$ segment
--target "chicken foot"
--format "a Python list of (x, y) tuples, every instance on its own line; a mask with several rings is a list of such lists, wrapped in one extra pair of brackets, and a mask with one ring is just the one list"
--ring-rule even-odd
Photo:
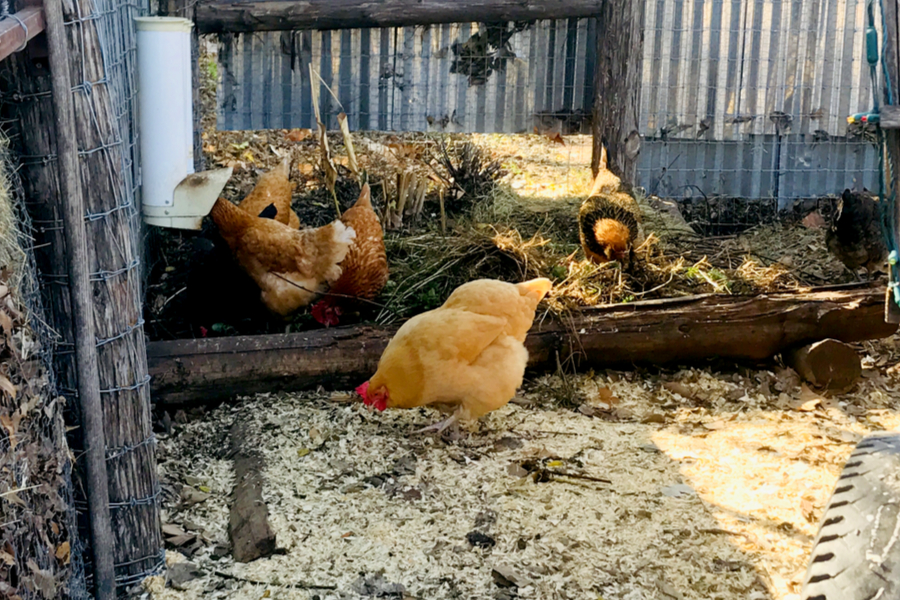
[(458, 428), (458, 420), (456, 414), (452, 414), (451, 416), (444, 420), (413, 432), (414, 435), (429, 433), (434, 433), (439, 434), (452, 425), (454, 429)]

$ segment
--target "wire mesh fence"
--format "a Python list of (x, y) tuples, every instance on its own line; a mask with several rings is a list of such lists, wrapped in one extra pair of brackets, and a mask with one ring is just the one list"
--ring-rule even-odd
[(57, 335), (47, 323), (34, 258), (34, 239), (30, 236), (31, 222), (23, 202), (23, 191), (13, 160), (7, 151), (8, 141), (4, 137), (0, 142), (0, 426), (0, 492), (4, 508), (0, 515), (0, 558), (0, 596), (26, 599), (89, 598), (85, 584), (83, 557), (84, 541), (77, 534), (71, 455), (66, 439), (63, 415), (66, 401), (57, 395), (53, 351)]
[[(134, 17), (146, 12), (147, 6), (139, 0), (79, 0), (63, 3), (74, 101), (90, 263), (101, 392), (104, 413), (111, 516), (115, 538), (116, 581), (121, 591), (165, 567), (159, 536), (159, 486), (156, 478), (155, 445), (149, 410), (149, 393), (142, 314), (143, 266), (141, 224), (137, 190), (139, 185), (135, 73), (136, 57)], [(56, 150), (49, 76), (40, 48), (30, 47), (27, 54), (4, 62), (0, 100), (5, 128), (17, 133), (16, 148), (42, 285), (42, 294), (55, 335), (53, 344), (58, 390), (66, 398), (67, 420), (75, 426), (80, 422), (77, 391), (61, 203), (56, 172)], [(89, 539), (87, 495), (84, 486), (82, 463), (76, 462), (74, 498), (82, 539)], [(85, 559), (87, 588), (91, 587), (90, 553), (81, 545), (72, 548), (73, 556)], [(80, 457), (83, 446), (77, 427), (68, 440), (76, 457)]]
[[(840, 192), (845, 188), (876, 188), (877, 154), (870, 132), (847, 126), (846, 116), (871, 108), (871, 81), (865, 58), (866, 0), (653, 0), (646, 2), (641, 106), (637, 107), (643, 143), (637, 182), (651, 195), (690, 201), (692, 212), (706, 211), (703, 218), (722, 232), (742, 229), (802, 201)], [(274, 32), (219, 36), (218, 126), (226, 130), (313, 127), (309, 64), (324, 81), (319, 100), (327, 127), (337, 128), (336, 114), (346, 112), (351, 128), (398, 131), (540, 133), (589, 133), (594, 84), (596, 23), (590, 18), (495, 25), (468, 24), (332, 31)]]

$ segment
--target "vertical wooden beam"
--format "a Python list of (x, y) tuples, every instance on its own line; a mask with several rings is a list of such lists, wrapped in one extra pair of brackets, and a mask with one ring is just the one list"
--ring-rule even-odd
[(75, 336), (74, 341), (78, 377), (77, 386), (82, 417), (87, 473), (87, 493), (89, 502), (96, 597), (100, 600), (114, 600), (116, 596), (115, 573), (113, 554), (114, 540), (112, 532), (106, 462), (106, 443), (93, 315), (92, 286), (90, 280), (85, 221), (85, 205), (82, 193), (74, 107), (68, 60), (68, 45), (60, 0), (48, 0), (44, 4), (58, 153), (58, 174), (65, 199), (63, 211), (73, 323)]
[(593, 146), (592, 169), (595, 177), (598, 171), (604, 146), (607, 153), (607, 167), (629, 186), (635, 185), (637, 160), (640, 150), (639, 116), (643, 46), (643, 27), (644, 1), (605, 0), (598, 16), (595, 82), (595, 98), (593, 110)]
[[(900, 0), (883, 0), (885, 25), (883, 45), (886, 62), (884, 76), (889, 80), (893, 93), (893, 105), (900, 103), (900, 87), (900, 17)], [(897, 182), (900, 177), (900, 129), (889, 129), (884, 131), (887, 150), (884, 167), (888, 182), (884, 193), (889, 196), (893, 193), (897, 199), (892, 217), (894, 222), (894, 248), (900, 248), (900, 192), (897, 188)], [(891, 296), (891, 289), (886, 291), (885, 318), (888, 323), (900, 323), (900, 309)], [(889, 100), (886, 96), (883, 104), (888, 104)], [(885, 97), (887, 94), (887, 85), (885, 85)]]

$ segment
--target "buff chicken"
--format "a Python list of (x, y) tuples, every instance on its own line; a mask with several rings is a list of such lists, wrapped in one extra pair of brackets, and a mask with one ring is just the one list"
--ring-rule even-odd
[(642, 236), (640, 211), (635, 199), (622, 188), (619, 178), (605, 168), (601, 168), (588, 197), (581, 206), (579, 213), (579, 233), (582, 247), (588, 260), (598, 264), (613, 261), (617, 261), (627, 267), (631, 263), (635, 246)]
[(227, 200), (218, 198), (210, 214), (220, 233), (240, 266), (255, 282), (261, 290), (261, 300), (270, 311), (283, 317), (311, 303), (339, 279), (341, 272), (340, 264), (346, 258), (356, 233), (339, 220), (319, 228), (298, 230), (272, 219), (262, 218), (245, 211)]
[(534, 319), (537, 306), (552, 287), (549, 279), (535, 279), (522, 283), (514, 284), (493, 280), (476, 280), (458, 287), (440, 307), (413, 317), (399, 329), (381, 356), (377, 370), (370, 380), (357, 388), (365, 404), (381, 411), (390, 408), (409, 408), (431, 406), (451, 415), (447, 419), (420, 431), (442, 431), (449, 426), (476, 419), (507, 404), (522, 384), (528, 356), (524, 341)]
[(365, 184), (356, 203), (342, 215), (341, 221), (356, 232), (356, 237), (345, 260), (341, 264), (342, 272), (341, 276), (325, 297), (312, 307), (312, 315), (320, 323), (327, 326), (337, 325), (345, 307), (352, 306), (360, 300), (372, 300), (379, 294), (388, 281), (389, 273), (382, 228), (371, 204), (371, 195), (369, 185)]
[(293, 186), (289, 180), (290, 170), (290, 158), (285, 158), (276, 168), (260, 176), (253, 190), (239, 203), (239, 207), (252, 215), (270, 218), (297, 230), (300, 226), (299, 218), (291, 206)]

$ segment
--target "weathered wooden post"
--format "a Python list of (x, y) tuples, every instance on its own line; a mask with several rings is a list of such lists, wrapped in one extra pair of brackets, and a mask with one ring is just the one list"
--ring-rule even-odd
[(86, 484), (90, 513), (95, 596), (100, 600), (113, 600), (116, 596), (113, 538), (110, 516), (106, 448), (95, 335), (85, 222), (85, 206), (82, 192), (75, 119), (67, 54), (68, 43), (60, 4), (51, 0), (44, 6), (57, 140), (57, 163), (60, 189), (67, 201), (61, 204), (68, 257), (68, 273), (77, 375), (77, 389), (80, 402), (86, 472)]
[[(104, 441), (95, 439), (84, 445), (85, 431), (75, 430), (76, 469), (82, 474), (77, 487), (88, 489), (88, 507), (109, 512), (112, 540), (94, 532), (92, 542), (98, 551), (111, 551), (115, 570), (113, 594), (164, 567), (159, 516), (159, 493), (149, 399), (149, 385), (143, 329), (138, 210), (130, 174), (132, 146), (130, 142), (130, 73), (134, 34), (133, 16), (140, 12), (136, 5), (112, 5), (106, 0), (64, 0), (49, 9), (61, 11), (61, 32), (53, 42), (63, 50), (55, 56), (51, 70), (36, 47), (29, 55), (10, 59), (16, 76), (10, 81), (11, 121), (17, 126), (27, 207), (32, 217), (42, 286), (54, 330), (61, 334), (55, 354), (59, 392), (65, 396), (77, 419), (91, 410), (90, 396), (99, 392)], [(93, 312), (94, 341), (82, 335), (76, 319), (85, 299), (69, 292), (78, 285), (68, 267), (73, 247), (69, 225), (74, 218), (85, 230), (86, 253), (75, 256), (89, 279), (88, 310)], [(75, 134), (55, 131), (51, 78), (58, 87), (68, 87)], [(85, 461), (99, 451), (107, 469), (108, 503), (93, 495), (99, 484), (83, 477)], [(72, 203), (71, 183), (61, 174), (74, 149), (83, 207)], [(105, 557), (93, 564), (98, 594), (107, 594), (109, 566)], [(97, 381), (82, 381), (80, 356), (88, 353), (89, 345), (97, 366)], [(70, 84), (61, 83), (59, 68), (68, 72)]]
[[(885, 95), (881, 123), (885, 135), (886, 153), (884, 160), (884, 166), (887, 182), (884, 192), (886, 197), (895, 196), (894, 214), (889, 216), (894, 221), (893, 242), (894, 248), (900, 248), (900, 190), (898, 190), (898, 178), (900, 178), (900, 110), (898, 110), (900, 88), (897, 87), (900, 82), (900, 0), (883, 0), (884, 18), (883, 46), (885, 62), (883, 76), (890, 85), (885, 85)], [(889, 287), (886, 294), (886, 320), (891, 323), (900, 323), (900, 308), (894, 300), (892, 291)], [(889, 91), (893, 93), (893, 98), (888, 98)]]
[(592, 170), (595, 176), (598, 172), (604, 146), (607, 153), (607, 167), (627, 185), (635, 186), (637, 161), (641, 145), (639, 129), (639, 116), (643, 47), (643, 27), (644, 1), (605, 0), (598, 16), (595, 82), (595, 97), (593, 111), (593, 145)]

